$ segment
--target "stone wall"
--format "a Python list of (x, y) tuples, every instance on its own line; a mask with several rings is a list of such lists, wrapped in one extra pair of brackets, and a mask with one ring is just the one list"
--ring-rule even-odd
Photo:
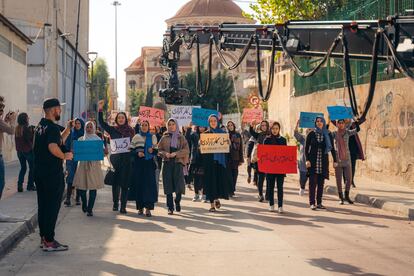
[[(376, 88), (374, 99), (366, 121), (361, 127), (360, 136), (366, 156), (366, 160), (358, 165), (358, 170), (357, 174), (366, 176), (393, 184), (405, 185), (414, 188), (414, 96), (413, 92), (414, 81), (405, 78), (396, 80), (378, 82)], [(300, 97), (294, 97), (293, 82), (290, 71), (281, 71), (275, 78), (274, 90), (269, 101), (269, 119), (280, 121), (283, 125), (282, 132), (292, 134), (297, 120), (301, 111), (323, 112), (327, 116), (326, 106), (331, 105), (336, 105), (337, 100), (347, 99), (347, 93), (342, 89), (323, 91)], [(368, 85), (355, 86), (359, 109), (363, 110), (368, 92)], [(287, 85), (283, 87), (281, 78), (284, 74), (288, 76)]]

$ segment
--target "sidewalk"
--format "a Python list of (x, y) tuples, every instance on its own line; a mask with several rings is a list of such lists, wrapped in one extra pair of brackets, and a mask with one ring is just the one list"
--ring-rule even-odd
[[(356, 202), (369, 205), (373, 207), (385, 210), (410, 220), (414, 220), (414, 189), (404, 186), (375, 181), (366, 177), (355, 177), (355, 182), (356, 188), (351, 188), (351, 196)], [(334, 176), (331, 176), (329, 181), (326, 183), (325, 188), (326, 193), (334, 195), (338, 195)]]
[[(6, 163), (5, 172), (5, 187), (3, 191), (3, 195), (0, 201), (0, 214), (8, 216), (6, 219), (0, 217), (0, 258), (4, 255), (29, 233), (33, 232), (37, 224), (37, 203), (36, 192), (29, 192), (25, 190), (23, 193), (17, 193), (17, 181), (20, 165), (18, 162), (12, 162), (7, 164)], [(23, 187), (26, 188), (26, 182)]]

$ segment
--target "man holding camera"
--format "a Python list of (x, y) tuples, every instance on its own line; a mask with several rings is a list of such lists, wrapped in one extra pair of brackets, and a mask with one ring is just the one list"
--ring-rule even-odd
[(5, 167), (2, 153), (2, 149), (4, 137), (4, 133), (6, 133), (10, 135), (13, 135), (15, 130), (16, 116), (16, 112), (11, 112), (7, 113), (3, 120), (3, 118), (5, 105), (4, 104), (4, 98), (0, 96), (0, 199), (1, 199), (3, 191), (5, 184)]
[(66, 138), (69, 136), (73, 121), (69, 121), (66, 128), (61, 132), (63, 128), (55, 123), (60, 120), (61, 110), (61, 105), (58, 99), (48, 99), (43, 102), (44, 117), (39, 123), (35, 130), (34, 147), (34, 176), (37, 189), (38, 205), (38, 219), (41, 241), (41, 246), (43, 250), (48, 252), (68, 250), (68, 246), (61, 244), (55, 240), (55, 227), (61, 205), (65, 184), (64, 180), (63, 163), (64, 160), (70, 160), (74, 157), (71, 152), (66, 152), (64, 145)]

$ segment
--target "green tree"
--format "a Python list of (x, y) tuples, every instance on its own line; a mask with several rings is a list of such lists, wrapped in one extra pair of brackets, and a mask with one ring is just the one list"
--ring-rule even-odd
[(105, 59), (99, 58), (94, 62), (93, 75), (93, 80), (91, 72), (92, 68), (89, 69), (89, 75), (91, 82), (91, 91), (89, 100), (91, 104), (90, 106), (93, 107), (97, 101), (102, 99), (105, 100), (105, 105), (104, 110), (106, 110), (108, 101), (107, 96), (109, 73), (107, 65)]
[[(198, 97), (195, 86), (196, 82), (196, 73), (194, 72), (188, 74), (184, 76), (184, 87), (190, 90), (190, 96), (185, 100), (184, 104), (193, 105), (201, 105), (201, 107), (216, 110), (218, 105), (220, 112), (224, 114), (237, 112), (237, 108), (235, 100), (233, 97), (234, 91), (234, 87), (232, 79), (228, 74), (229, 73), (225, 70), (217, 73), (212, 79), (209, 91), (204, 97)], [(207, 74), (206, 70), (202, 70), (202, 79), (204, 83), (208, 75)]]
[(145, 106), (150, 107), (154, 106), (153, 105), (153, 92), (154, 84), (151, 85), (151, 86), (147, 88), (147, 90), (145, 102)]
[(144, 91), (140, 90), (130, 90), (129, 89), (128, 94), (130, 101), (129, 109), (131, 113), (131, 116), (137, 116), (140, 106), (144, 105), (145, 103), (145, 95)]
[(246, 14), (244, 15), (263, 24), (268, 24), (283, 23), (289, 20), (311, 20), (318, 19), (324, 16), (334, 10), (343, 7), (349, 0), (275, 0), (258, 0), (257, 3), (250, 4), (250, 8), (253, 10), (253, 14)]

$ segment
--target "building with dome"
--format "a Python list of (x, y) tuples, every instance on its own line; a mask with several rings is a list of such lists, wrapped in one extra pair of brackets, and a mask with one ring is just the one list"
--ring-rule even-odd
[[(166, 20), (167, 27), (178, 24), (207, 26), (218, 25), (222, 23), (253, 23), (255, 22), (243, 16), (242, 9), (235, 3), (231, 0), (191, 0), (177, 11), (174, 16)], [(160, 66), (158, 62), (162, 49), (161, 45), (156, 47), (143, 47), (141, 50), (141, 55), (134, 60), (129, 67), (125, 69), (126, 75), (126, 108), (128, 111), (130, 104), (130, 100), (128, 95), (128, 91), (144, 92), (154, 84), (154, 92), (166, 87), (168, 82), (167, 80), (168, 76)], [(234, 78), (237, 96), (246, 96), (250, 90), (243, 87), (243, 80), (254, 78), (256, 73), (255, 51), (249, 53), (245, 60), (237, 69), (230, 71), (230, 75)], [(196, 69), (196, 57), (195, 50), (188, 50), (182, 49), (181, 54), (181, 60), (179, 64), (179, 75), (183, 76), (191, 72)], [(224, 68), (221, 63), (219, 57), (213, 52), (213, 75)], [(240, 54), (240, 50), (223, 53), (231, 63), (235, 62)], [(206, 46), (201, 46), (201, 60), (206, 64), (208, 56), (208, 50)], [(154, 93), (154, 102), (159, 102), (158, 93)]]

